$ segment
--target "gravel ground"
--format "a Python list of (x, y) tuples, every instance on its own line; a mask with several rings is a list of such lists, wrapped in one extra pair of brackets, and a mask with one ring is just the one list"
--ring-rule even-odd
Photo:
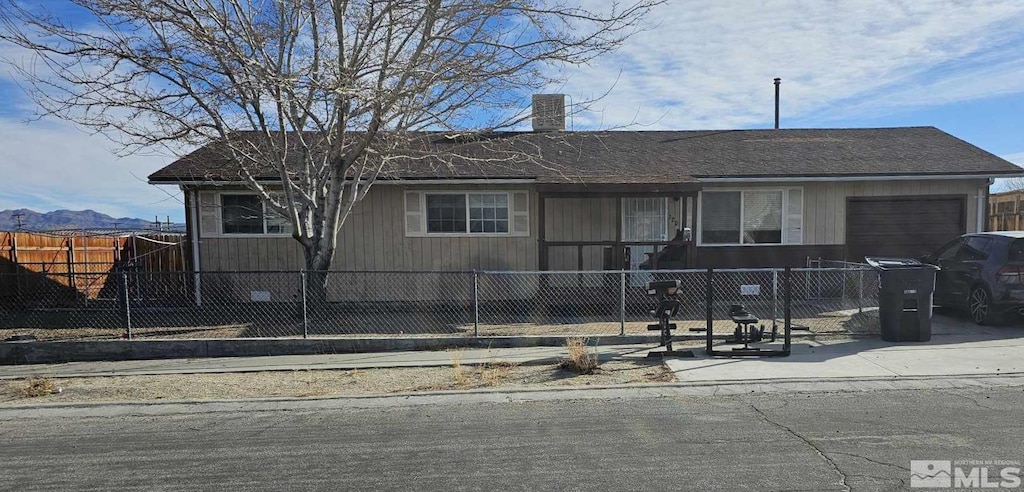
[[(263, 337), (302, 337), (301, 329), (288, 326), (256, 326), (244, 324), (197, 327), (152, 327), (134, 328), (133, 333), (134, 338), (159, 339), (234, 338)], [(577, 323), (546, 324), (538, 323), (488, 324), (479, 324), (479, 336), (527, 336), (550, 335), (580, 336), (589, 335), (616, 335), (620, 333), (620, 322), (582, 321)], [(854, 313), (846, 312), (838, 312), (815, 318), (792, 318), (793, 325), (805, 327), (812, 333), (827, 334), (865, 334), (878, 333), (877, 312)], [(92, 328), (35, 328), (0, 329), (0, 341), (16, 335), (33, 335), (39, 340), (53, 341), (72, 340), (105, 340), (123, 338), (124, 329)], [(409, 332), (374, 329), (366, 325), (352, 333), (326, 333), (313, 327), (310, 332), (310, 337), (327, 338), (380, 336), (473, 336), (473, 325), (442, 328), (438, 326), (434, 332), (428, 327)], [(655, 321), (631, 321), (626, 322), (622, 328), (624, 333), (642, 335), (655, 333), (647, 330), (647, 326)], [(673, 319), (681, 333), (692, 328), (703, 328), (707, 323), (703, 320), (689, 320)], [(713, 327), (715, 333), (732, 333), (735, 325), (729, 320), (715, 320)], [(770, 329), (771, 320), (761, 323)]]
[[(361, 370), (321, 370), (274, 372), (103, 377), (5, 381), (0, 384), (0, 406), (43, 403), (109, 401), (139, 401), (193, 399), (224, 399), (278, 397), (310, 397), (489, 388), (547, 387), (667, 382), (674, 381), (674, 376), (659, 362), (633, 361), (612, 361), (602, 364), (595, 374), (578, 375), (551, 365), (520, 366), (500, 361), (480, 366), (375, 369)], [(37, 388), (50, 388), (61, 391), (34, 397), (27, 396), (25, 390), (33, 381)]]

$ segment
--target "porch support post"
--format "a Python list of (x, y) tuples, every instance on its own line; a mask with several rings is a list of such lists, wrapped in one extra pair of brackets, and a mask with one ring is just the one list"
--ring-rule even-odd
[(690, 246), (687, 253), (687, 260), (688, 268), (693, 268), (697, 267), (696, 263), (697, 255), (697, 249), (698, 219), (697, 215), (698, 203), (700, 198), (699, 193), (694, 192), (691, 196), (693, 197), (692, 204), (693, 206), (687, 212), (690, 216), (692, 225)]
[(623, 209), (622, 207), (623, 197), (617, 196), (615, 199), (615, 254), (613, 258), (619, 265), (620, 269), (628, 269), (628, 266), (625, 262), (625, 254), (622, 235), (623, 223)]
[(538, 232), (538, 269), (541, 271), (548, 271), (548, 248), (546, 242), (546, 232), (545, 211), (547, 195), (544, 193), (538, 193), (538, 218), (537, 222)]

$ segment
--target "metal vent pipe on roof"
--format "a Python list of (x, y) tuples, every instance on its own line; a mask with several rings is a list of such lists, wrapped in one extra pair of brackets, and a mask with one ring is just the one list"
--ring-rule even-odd
[(774, 78), (775, 92), (775, 123), (774, 128), (779, 130), (780, 126), (779, 122), (780, 116), (780, 92), (781, 78)]

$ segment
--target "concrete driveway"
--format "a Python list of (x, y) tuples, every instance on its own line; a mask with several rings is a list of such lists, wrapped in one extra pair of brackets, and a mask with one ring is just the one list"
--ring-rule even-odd
[(978, 326), (969, 321), (937, 314), (933, 320), (933, 336), (930, 342), (900, 343), (887, 342), (875, 338), (793, 342), (791, 356), (782, 358), (710, 358), (697, 350), (698, 357), (691, 359), (667, 359), (668, 366), (682, 382), (799, 380), (808, 379), (859, 379), (1024, 373), (1024, 328), (1020, 324), (991, 327)]

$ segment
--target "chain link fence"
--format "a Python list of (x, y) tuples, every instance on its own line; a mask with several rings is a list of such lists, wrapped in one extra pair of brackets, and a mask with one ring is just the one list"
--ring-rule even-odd
[(477, 337), (549, 335), (598, 335), (649, 334), (648, 325), (655, 322), (650, 312), (656, 303), (644, 288), (650, 280), (680, 279), (682, 308), (675, 319), (680, 333), (705, 329), (709, 303), (714, 332), (730, 333), (735, 325), (727, 318), (731, 304), (742, 304), (766, 326), (783, 325), (787, 284), (791, 295), (791, 317), (794, 328), (819, 333), (877, 333), (878, 273), (862, 265), (850, 264), (833, 267), (791, 269), (752, 269), (712, 271), (712, 295), (708, 298), (708, 270), (549, 272), (210, 272), (114, 272), (89, 277), (86, 288), (63, 272), (0, 274), (0, 340), (26, 334), (42, 340), (136, 338), (178, 338), (456, 336)]

